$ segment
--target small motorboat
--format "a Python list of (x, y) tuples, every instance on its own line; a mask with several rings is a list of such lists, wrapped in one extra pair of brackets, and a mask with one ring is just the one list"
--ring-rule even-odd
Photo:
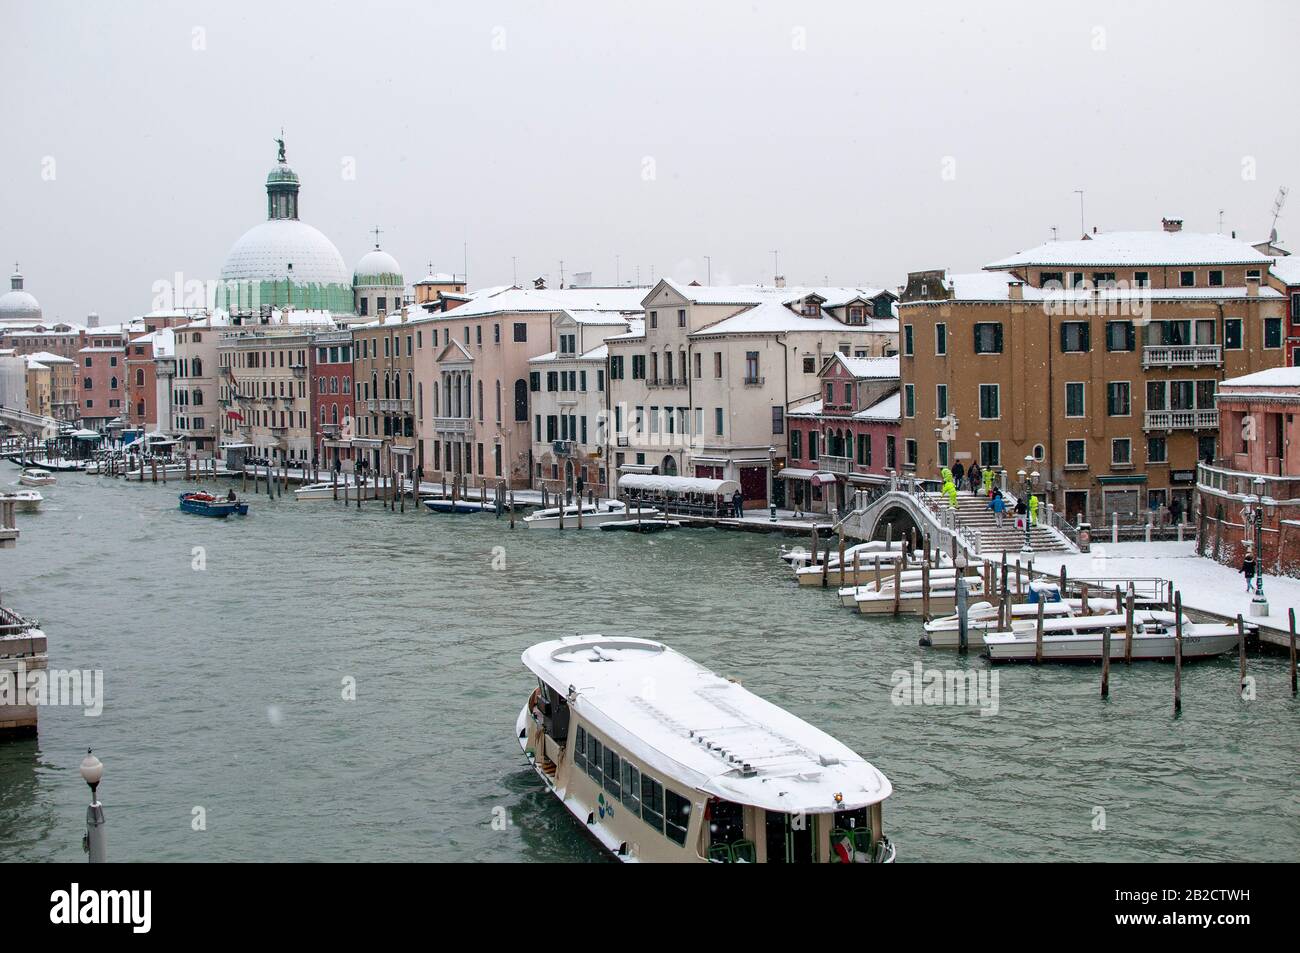
[(30, 467), (22, 470), (19, 481), (22, 485), (32, 487), (51, 486), (56, 483), (56, 479), (50, 471), (34, 467)]
[(248, 515), (248, 504), (240, 500), (221, 497), (205, 492), (187, 492), (179, 495), (179, 508), (185, 512), (201, 516), (223, 518), (233, 515)]
[[(1176, 635), (1181, 628), (1182, 658), (1187, 659), (1210, 657), (1230, 651), (1237, 646), (1239, 634), (1235, 625), (1211, 623), (1194, 623), (1185, 614), (1180, 620), (1173, 611), (1140, 610), (1134, 612), (1131, 655), (1134, 660), (1166, 660), (1174, 658)], [(1127, 613), (1113, 613), (1046, 619), (1043, 624), (1042, 657), (1044, 661), (1096, 661), (1102, 659), (1105, 631), (1110, 630), (1110, 658), (1122, 660), (1126, 657)], [(984, 632), (985, 655), (992, 661), (1034, 661), (1037, 656), (1037, 619), (1013, 622), (1011, 631)]]
[(38, 491), (34, 489), (28, 489), (26, 490), (21, 490), (9, 495), (16, 501), (16, 507), (19, 511), (30, 512), (34, 512), (38, 511), (43, 500), (42, 494)]
[(379, 493), (388, 491), (388, 480), (384, 478), (379, 480), (371, 479), (358, 485), (354, 478), (342, 474), (338, 483), (326, 482), (308, 483), (294, 490), (293, 495), (296, 501), (315, 501), (335, 499), (337, 490), (337, 500), (356, 500), (359, 492), (362, 499), (375, 499)]
[[(998, 630), (998, 607), (990, 601), (978, 601), (968, 605), (967, 613), (968, 645), (981, 648), (984, 644), (984, 633)], [(1053, 619), (1078, 615), (1105, 614), (1114, 610), (1113, 599), (1090, 598), (1088, 609), (1084, 611), (1082, 599), (1073, 598), (1066, 600), (1043, 601), (1044, 619)], [(959, 644), (959, 621), (956, 613), (934, 619), (924, 624), (925, 635), (921, 637), (920, 645), (938, 648), (957, 648)], [(1027, 602), (1009, 606), (1013, 627), (1025, 622), (1035, 625), (1039, 604)]]
[(605, 523), (656, 519), (662, 516), (659, 510), (652, 508), (630, 508), (620, 500), (609, 499), (581, 505), (581, 520), (579, 520), (579, 504), (568, 504), (564, 506), (562, 516), (560, 507), (553, 507), (537, 510), (522, 520), (524, 527), (532, 529), (549, 529), (572, 528), (594, 529)]
[(599, 524), (599, 529), (603, 531), (625, 531), (641, 533), (655, 533), (680, 527), (680, 522), (659, 518), (642, 520), (622, 520), (606, 522)]
[(433, 512), (451, 514), (474, 514), (494, 510), (494, 504), (462, 499), (454, 499), (450, 497), (434, 497), (423, 499), (423, 505)]

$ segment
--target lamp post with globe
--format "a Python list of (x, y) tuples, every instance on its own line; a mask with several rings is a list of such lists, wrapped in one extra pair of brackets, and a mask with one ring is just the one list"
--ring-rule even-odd
[(87, 829), (83, 839), (83, 850), (88, 854), (90, 863), (107, 863), (107, 849), (104, 810), (97, 796), (97, 788), (103, 776), (103, 764), (89, 748), (87, 754), (80, 765), (80, 774), (90, 788), (92, 799), (87, 809)]
[(1263, 476), (1257, 476), (1253, 482), (1255, 493), (1255, 500), (1251, 517), (1253, 526), (1255, 565), (1254, 595), (1250, 606), (1250, 616), (1269, 616), (1269, 604), (1263, 593), (1263, 556), (1262, 537), (1264, 517), (1264, 497), (1265, 481)]

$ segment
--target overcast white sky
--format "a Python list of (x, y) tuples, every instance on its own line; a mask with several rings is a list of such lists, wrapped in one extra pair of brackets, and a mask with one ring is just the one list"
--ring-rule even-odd
[[(377, 223), (410, 283), (428, 268), (460, 272), (466, 242), (471, 285), (510, 283), (515, 255), (519, 280), (590, 270), (603, 283), (653, 275), (704, 280), (707, 254), (715, 281), (770, 282), (775, 248), (789, 283), (901, 284), (908, 270), (937, 267), (966, 270), (1061, 234), (1078, 237), (1080, 187), (1088, 229), (1157, 228), (1161, 214), (1182, 216), (1191, 230), (1232, 230), (1252, 239), (1266, 235), (1279, 185), (1300, 185), (1300, 126), (1293, 121), (1300, 3), (1050, 3), (650, 2), (180, 2), (5, 0), (0, 5), (0, 269), (18, 259), (48, 319), (116, 321), (149, 309), (153, 283), (180, 271), (188, 278), (215, 278), (232, 242), (265, 216), (264, 182), (283, 123), (290, 162), (302, 178), (302, 218), (327, 233), (352, 267)], [(1295, 195), (1278, 228), (1300, 249), (1300, 195)]]

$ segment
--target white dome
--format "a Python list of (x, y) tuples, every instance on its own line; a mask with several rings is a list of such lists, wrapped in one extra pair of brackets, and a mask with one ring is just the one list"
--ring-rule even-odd
[(222, 280), (270, 281), (292, 279), (295, 283), (329, 285), (351, 285), (350, 277), (343, 259), (333, 243), (316, 228), (295, 219), (276, 219), (263, 222), (248, 230), (232, 247), (222, 268), (221, 275)]
[(399, 265), (393, 256), (377, 248), (367, 253), (358, 261), (354, 273), (354, 285), (403, 285), (402, 273)]
[(31, 294), (22, 290), (11, 290), (0, 297), (0, 321), (25, 320), (40, 320), (42, 316), (41, 308), (36, 298)]

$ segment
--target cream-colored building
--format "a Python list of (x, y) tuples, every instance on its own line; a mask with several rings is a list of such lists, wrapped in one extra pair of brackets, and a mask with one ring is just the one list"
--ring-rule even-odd
[(556, 350), (529, 360), (529, 391), (532, 407), (533, 486), (559, 492), (589, 491), (599, 496), (610, 496), (606, 437), (607, 411), (607, 338), (639, 329), (640, 321), (630, 321), (621, 315), (595, 312), (564, 311), (553, 320), (553, 338), (557, 343)]
[(215, 315), (172, 329), (172, 344), (170, 388), (172, 434), (184, 440), (186, 449), (202, 458), (209, 458), (219, 446), (221, 417), (218, 345), (221, 331), (228, 327), (225, 315)]
[(416, 427), (426, 480), (463, 476), (472, 481), (506, 479), (516, 488), (528, 487), (535, 469), (533, 458), (531, 396), (529, 389), (530, 359), (558, 350), (553, 323), (561, 314), (610, 315), (623, 319), (639, 317), (645, 288), (607, 288), (524, 289), (492, 288), (474, 294), (451, 310), (431, 312), (410, 322), (415, 328)]
[(897, 351), (895, 295), (882, 289), (683, 285), (664, 278), (643, 298), (643, 330), (608, 339), (611, 428), (607, 456), (616, 472), (650, 472), (738, 481), (748, 506), (783, 505), (781, 485), (772, 486), (772, 474), (786, 466), (786, 412), (820, 393), (818, 374), (826, 360), (836, 352), (855, 357), (887, 356)]
[(75, 422), (79, 417), (79, 402), (77, 388), (77, 362), (50, 352), (35, 352), (27, 356), (27, 399), (29, 412), (53, 418), (60, 421)]
[(309, 386), (309, 364), (313, 333), (335, 327), (329, 311), (276, 311), (270, 324), (233, 325), (220, 329), (216, 351), (220, 378), (218, 404), (223, 410), (219, 437), (222, 445), (248, 445), (249, 455), (281, 465), (305, 468), (312, 460), (313, 435)]

